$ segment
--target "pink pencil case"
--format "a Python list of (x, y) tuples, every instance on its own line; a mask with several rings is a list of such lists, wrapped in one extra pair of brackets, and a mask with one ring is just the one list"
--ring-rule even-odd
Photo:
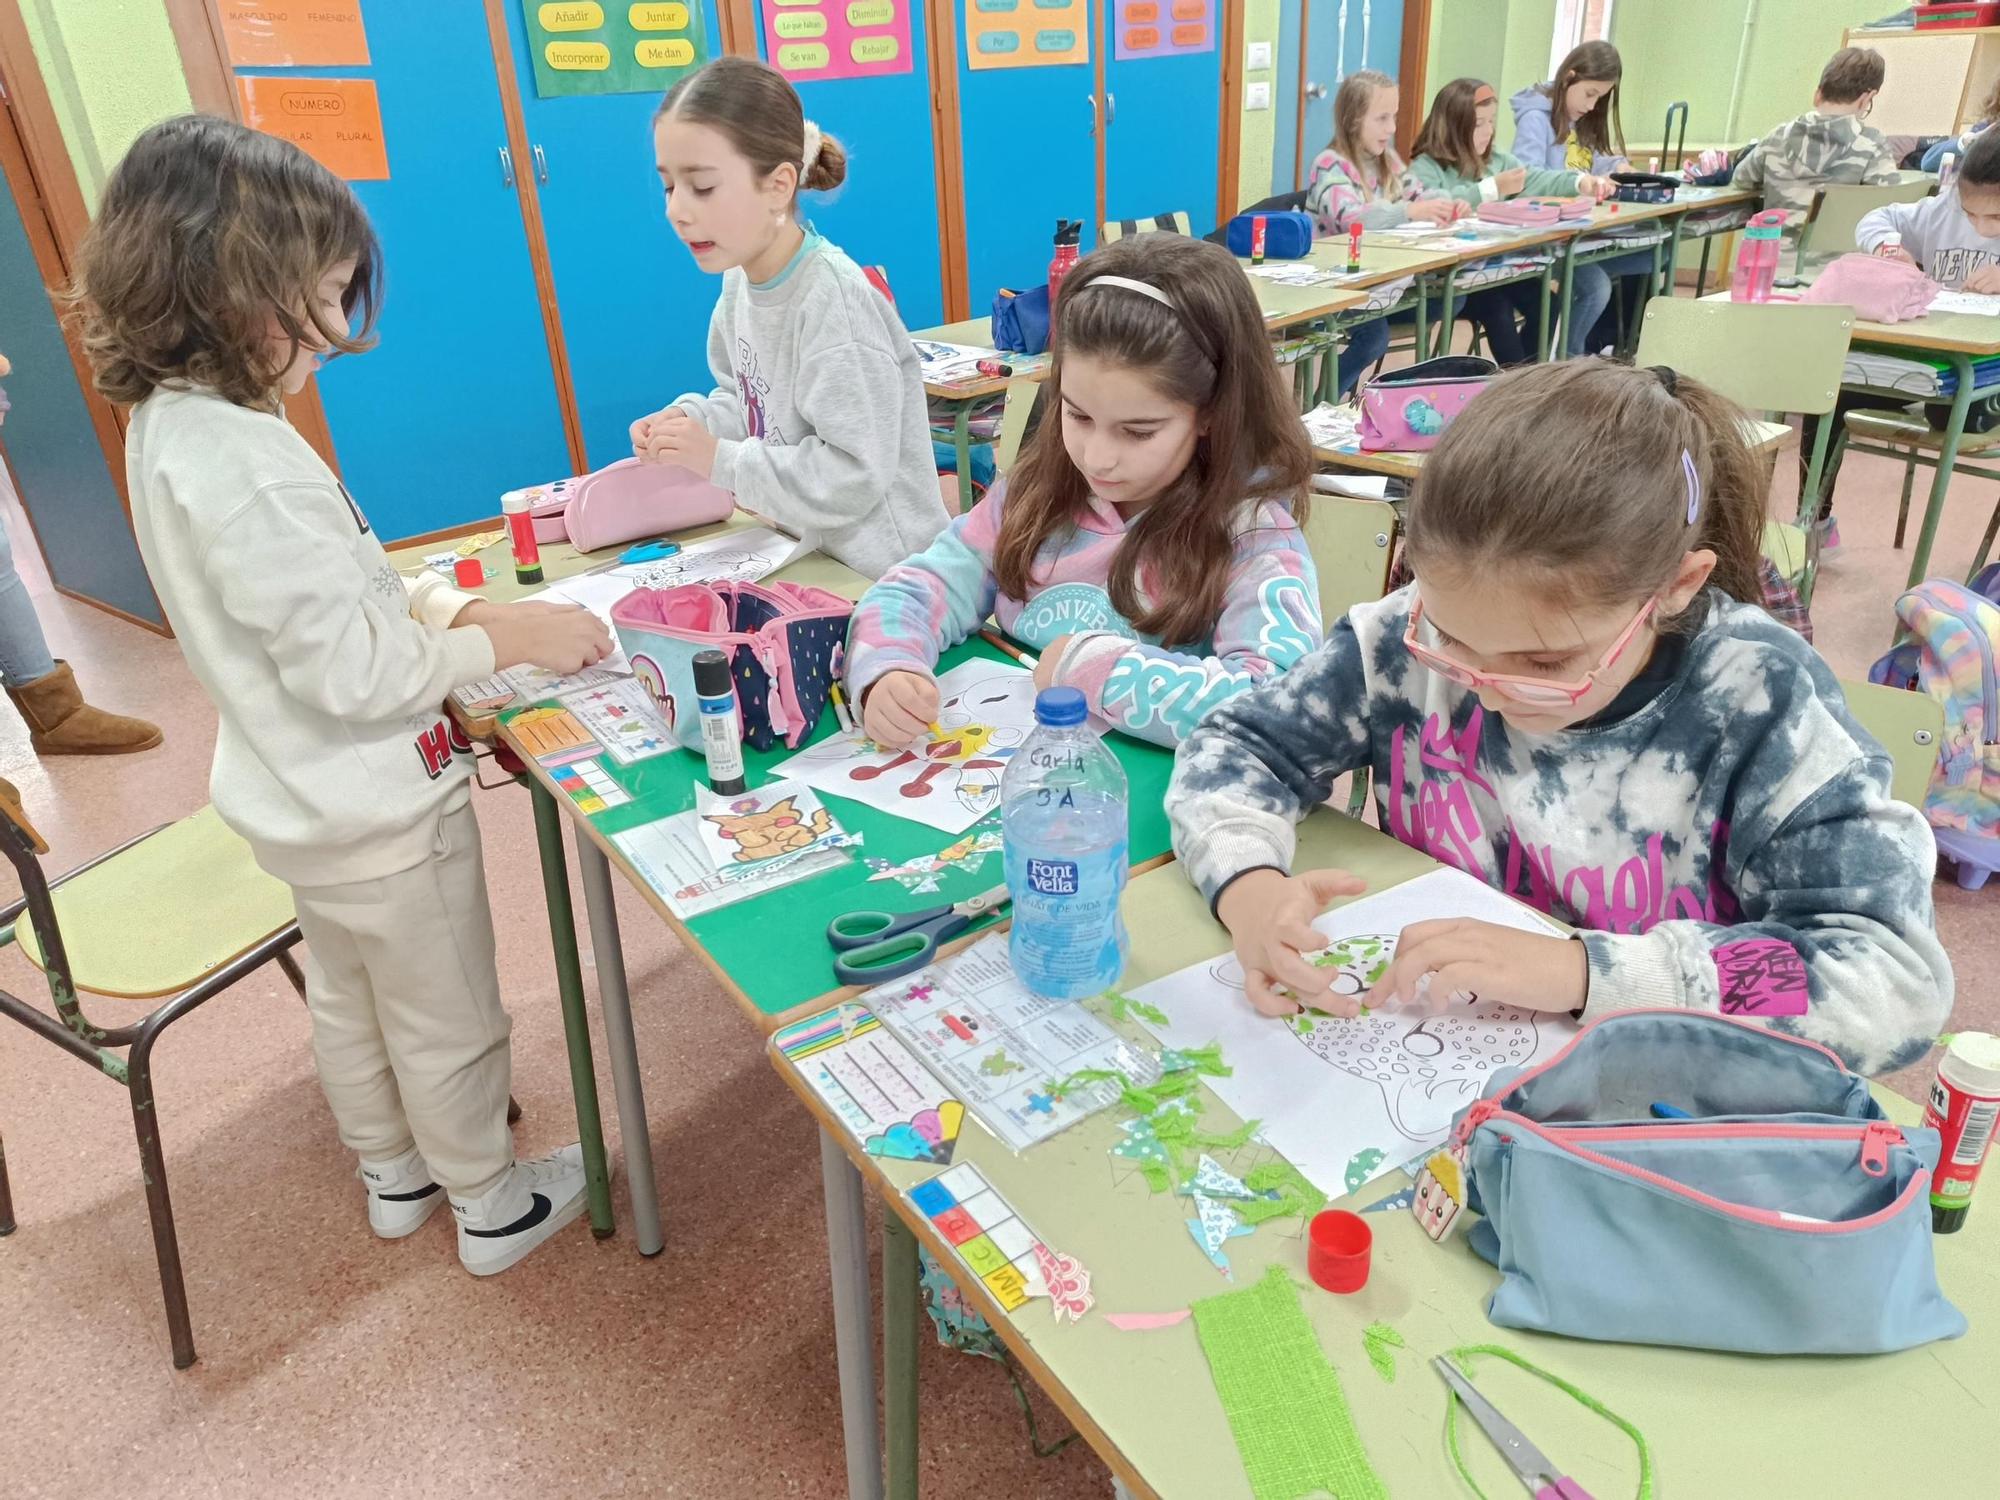
[(1359, 446), (1363, 452), (1420, 452), (1432, 449), (1447, 426), (1500, 372), (1492, 361), (1473, 356), (1449, 355), (1411, 365), (1365, 387), (1360, 398)]
[(735, 508), (732, 495), (679, 465), (645, 463), (629, 457), (586, 475), (528, 488), (536, 538), (540, 542), (568, 541), (581, 552), (591, 552), (643, 538), (675, 532), (727, 519)]
[(1484, 220), (1519, 227), (1547, 227), (1566, 220), (1589, 219), (1595, 202), (1586, 195), (1568, 198), (1546, 197), (1520, 197), (1483, 203), (1478, 210), (1478, 216)]

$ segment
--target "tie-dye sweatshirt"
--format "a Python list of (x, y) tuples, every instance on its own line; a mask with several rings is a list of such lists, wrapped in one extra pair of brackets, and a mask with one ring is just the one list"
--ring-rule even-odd
[(1011, 637), (1037, 650), (1071, 637), (1056, 671), (1057, 683), (1082, 689), (1094, 713), (1120, 730), (1163, 745), (1176, 745), (1218, 704), (1289, 667), (1317, 648), (1323, 640), (1316, 574), (1303, 534), (1287, 507), (1274, 501), (1246, 501), (1239, 523), (1220, 615), (1208, 640), (1191, 649), (1170, 649), (1136, 632), (1111, 603), (1107, 580), (1128, 526), (1115, 507), (1095, 497), (1074, 528), (1045, 544), (1032, 571), (1035, 584), (1026, 601), (1000, 594), (992, 567), (1007, 495), (1004, 480), (923, 552), (885, 574), (857, 605), (850, 636), (845, 680), (857, 704), (874, 681), (895, 669), (931, 673), (941, 653), (979, 629), (990, 614)]
[(1889, 798), (1890, 757), (1851, 718), (1837, 680), (1808, 644), (1759, 610), (1711, 595), (1704, 622), (1650, 700), (1556, 734), (1529, 736), (1417, 661), (1403, 647), (1411, 590), (1354, 609), (1333, 627), (1325, 648), (1270, 685), (1237, 698), (1213, 714), (1182, 747), (1166, 802), (1182, 867), (1212, 902), (1233, 877), (1259, 867), (1291, 868), (1297, 822), (1327, 799), (1336, 776), (1361, 767), (1372, 772), (1380, 826), (1398, 839), (1580, 929), (1590, 959), (1586, 1019), (1627, 1007), (1671, 1005), (1749, 1016), (1833, 1047), (1861, 1072), (1880, 1073), (1917, 1058), (1949, 1017), (1952, 974), (1933, 927), (1934, 841), (1921, 813)]
[(1408, 204), (1427, 197), (1442, 197), (1446, 194), (1431, 191), (1391, 153), (1386, 154), (1387, 175), (1379, 182), (1349, 158), (1328, 147), (1314, 160), (1306, 201), (1306, 210), (1315, 216), (1322, 235), (1344, 235), (1355, 223), (1368, 230), (1391, 228), (1408, 220)]

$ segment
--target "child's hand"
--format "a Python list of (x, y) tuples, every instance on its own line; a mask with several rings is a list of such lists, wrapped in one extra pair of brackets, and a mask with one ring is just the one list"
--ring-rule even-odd
[(1527, 171), (1525, 167), (1518, 166), (1495, 175), (1494, 181), (1497, 192), (1503, 198), (1510, 198), (1524, 191), (1527, 179)]
[(1988, 295), (2000, 293), (2000, 266), (1989, 264), (1978, 268), (1969, 275), (1963, 285), (1963, 289), (1968, 292)]
[(1575, 191), (1577, 196), (1586, 196), (1601, 202), (1615, 192), (1617, 186), (1610, 182), (1608, 177), (1599, 177), (1588, 173), (1578, 174)]
[(704, 479), (711, 478), (717, 446), (716, 440), (697, 420), (680, 408), (671, 408), (655, 415), (638, 456), (647, 462), (680, 464)]
[(476, 625), (485, 630), (494, 648), (496, 670), (527, 663), (567, 676), (604, 659), (613, 650), (609, 631), (596, 615), (579, 607), (535, 601), (500, 603), (480, 600), (460, 611), (453, 626)]
[(940, 708), (940, 695), (936, 681), (930, 674), (909, 670), (898, 670), (886, 674), (871, 685), (864, 696), (862, 720), (864, 732), (878, 744), (891, 749), (908, 749), (928, 738), (930, 725), (935, 722)]
[(1366, 889), (1366, 882), (1344, 871), (1324, 869), (1287, 877), (1273, 870), (1257, 870), (1239, 877), (1225, 889), (1217, 913), (1234, 940), (1235, 953), (1243, 969), (1247, 998), (1258, 1012), (1271, 1017), (1294, 1014), (1307, 1007), (1347, 1016), (1358, 1014), (1358, 1001), (1330, 992), (1336, 971), (1314, 967), (1303, 955), (1325, 948), (1329, 940), (1312, 926), (1312, 920), (1338, 897), (1358, 895)]
[(1539, 1011), (1570, 1012), (1584, 1007), (1588, 988), (1588, 959), (1584, 944), (1573, 939), (1533, 933), (1473, 919), (1446, 919), (1414, 923), (1403, 929), (1391, 964), (1372, 992), (1372, 1003), (1442, 1010), (1454, 1003), (1489, 1002)]
[(634, 456), (643, 459), (647, 457), (647, 447), (655, 427), (661, 419), (680, 408), (670, 406), (641, 417), (630, 424), (629, 431), (632, 442)]
[(1074, 638), (1073, 634), (1065, 634), (1052, 642), (1041, 652), (1033, 674), (1034, 685), (1038, 693), (1057, 685), (1056, 676), (1057, 669)]
[(1917, 265), (1916, 259), (1895, 242), (1886, 242), (1877, 246), (1873, 254), (1879, 257), (1913, 266)]
[(1443, 198), (1421, 199), (1411, 203), (1406, 207), (1409, 219), (1436, 224), (1450, 223), (1455, 217), (1458, 206), (1455, 200)]

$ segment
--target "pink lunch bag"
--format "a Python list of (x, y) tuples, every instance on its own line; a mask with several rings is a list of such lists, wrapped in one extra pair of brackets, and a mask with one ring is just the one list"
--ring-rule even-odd
[(642, 538), (662, 535), (728, 519), (735, 507), (732, 495), (679, 465), (646, 463), (627, 457), (592, 473), (527, 489), (538, 542), (568, 541), (580, 552), (592, 552)]
[(1859, 320), (1890, 324), (1923, 317), (1940, 289), (1920, 268), (1875, 255), (1850, 252), (1831, 261), (1800, 299), (1805, 302), (1851, 306)]
[(1488, 359), (1453, 354), (1412, 365), (1366, 387), (1360, 399), (1359, 439), (1362, 452), (1415, 452), (1429, 450), (1463, 407), (1499, 374), (1497, 365)]

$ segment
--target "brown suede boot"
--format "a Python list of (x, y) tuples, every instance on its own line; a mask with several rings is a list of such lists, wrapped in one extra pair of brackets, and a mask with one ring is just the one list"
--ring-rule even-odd
[(68, 664), (59, 660), (54, 671), (20, 688), (7, 688), (7, 693), (31, 731), (31, 746), (41, 754), (121, 754), (149, 750), (161, 744), (164, 737), (158, 727), (148, 722), (99, 710), (85, 703)]

